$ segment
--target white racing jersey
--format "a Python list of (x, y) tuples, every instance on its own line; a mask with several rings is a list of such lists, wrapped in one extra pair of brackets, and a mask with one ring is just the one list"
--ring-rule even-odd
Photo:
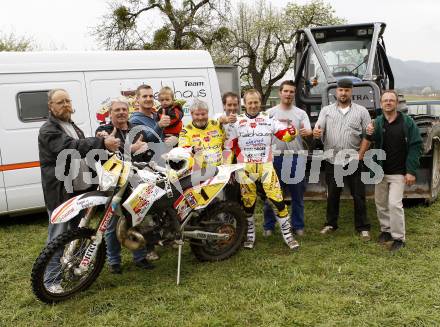
[(256, 116), (252, 117), (245, 113), (237, 116), (237, 121), (230, 125), (228, 139), (225, 146), (227, 150), (233, 150), (237, 158), (237, 162), (252, 163), (264, 163), (272, 161), (272, 157), (271, 148), (273, 135), (285, 142), (289, 142), (294, 140), (297, 134), (297, 130), (292, 126), (285, 127), (286, 125), (269, 117), (265, 112), (261, 112)]

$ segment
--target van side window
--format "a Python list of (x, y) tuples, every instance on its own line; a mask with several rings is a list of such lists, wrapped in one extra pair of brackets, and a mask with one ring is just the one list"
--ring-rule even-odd
[(22, 92), (17, 94), (17, 102), (18, 114), (21, 121), (26, 122), (42, 121), (47, 119), (48, 115), (48, 100), (47, 95), (48, 89), (43, 91)]

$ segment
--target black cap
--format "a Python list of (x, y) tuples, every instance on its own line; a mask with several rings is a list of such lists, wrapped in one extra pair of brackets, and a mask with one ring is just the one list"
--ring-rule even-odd
[(353, 84), (352, 80), (347, 78), (344, 78), (337, 81), (337, 87), (342, 88), (353, 88)]

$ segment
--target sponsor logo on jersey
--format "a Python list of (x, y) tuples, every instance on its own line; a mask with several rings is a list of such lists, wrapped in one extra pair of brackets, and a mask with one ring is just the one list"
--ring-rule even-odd
[(251, 128), (256, 128), (257, 124), (256, 122), (251, 122), (250, 125)]
[(212, 130), (214, 131), (209, 131), (207, 134), (213, 137), (215, 137), (219, 135), (219, 132), (216, 130)]

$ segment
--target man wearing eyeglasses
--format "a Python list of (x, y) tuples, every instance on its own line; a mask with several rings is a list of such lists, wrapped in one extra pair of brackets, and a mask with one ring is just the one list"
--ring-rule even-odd
[[(76, 150), (83, 159), (91, 149), (107, 149), (110, 151), (116, 151), (120, 144), (120, 140), (112, 136), (104, 139), (96, 137), (91, 137), (85, 138), (84, 134), (80, 128), (71, 120), (71, 116), (74, 112), (71, 99), (67, 91), (60, 89), (54, 89), (48, 92), (48, 99), (49, 115), (47, 120), (40, 129), (38, 138), (39, 154), (42, 184), (45, 202), (47, 210), (50, 216), (53, 210), (68, 199), (88, 189), (91, 185), (84, 181), (83, 174), (89, 171), (84, 159), (80, 160), (72, 160), (68, 157), (65, 161), (63, 167), (56, 167), (58, 157), (61, 152), (66, 149)], [(79, 222), (74, 219), (71, 222), (58, 224), (49, 224), (48, 243), (62, 233), (66, 231), (74, 224)], [(62, 169), (67, 176), (75, 167), (79, 172), (76, 178), (72, 179), (73, 191), (70, 192), (66, 189), (64, 181), (59, 180), (56, 176), (56, 169)], [(73, 166), (79, 161), (79, 167)]]

